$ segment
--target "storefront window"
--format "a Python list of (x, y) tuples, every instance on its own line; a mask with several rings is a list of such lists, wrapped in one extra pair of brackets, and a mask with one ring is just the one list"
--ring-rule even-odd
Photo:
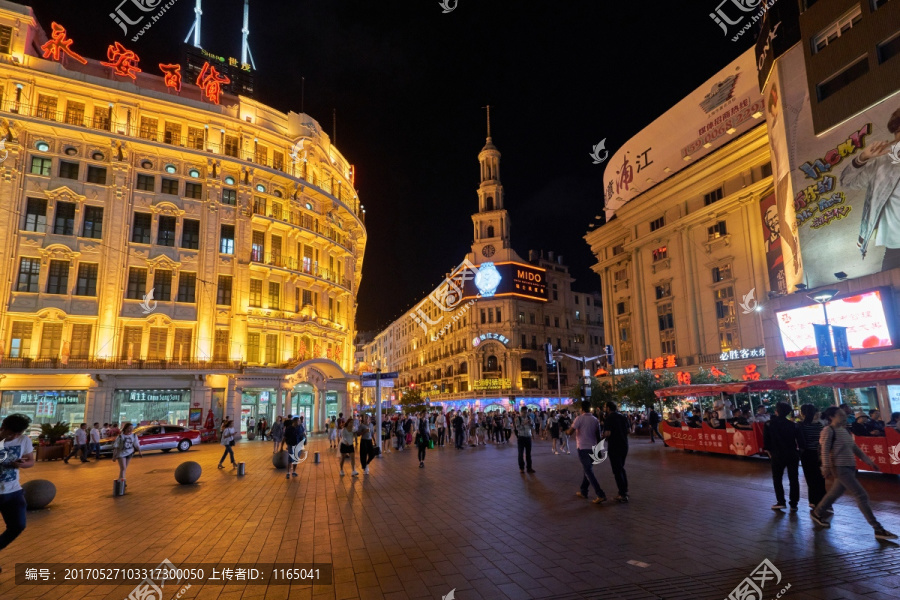
[(294, 416), (302, 416), (308, 429), (312, 421), (312, 417), (314, 394), (311, 387), (303, 386), (298, 386), (298, 391), (292, 393), (292, 404)]
[(153, 422), (187, 425), (191, 396), (190, 390), (144, 390), (116, 390), (114, 407), (112, 416), (113, 420), (118, 420), (119, 424), (129, 421), (135, 425), (144, 425)]
[(241, 406), (241, 433), (246, 433), (247, 429), (247, 420), (251, 415), (256, 423), (261, 418), (265, 417), (270, 425), (274, 422), (274, 416), (272, 413), (275, 408), (275, 391), (267, 389), (249, 389), (245, 388), (242, 393)]
[[(900, 385), (888, 385), (887, 387), (890, 400), (890, 407), (891, 413), (900, 412)], [(889, 419), (885, 419), (886, 422)]]
[(10, 414), (20, 413), (30, 417), (34, 425), (38, 425), (46, 423), (67, 422), (74, 431), (84, 420), (85, 414), (86, 391), (4, 391), (0, 400), (0, 420)]
[(325, 403), (326, 418), (329, 419), (333, 416), (337, 417), (339, 405), (337, 392), (330, 391), (326, 393), (326, 405)]

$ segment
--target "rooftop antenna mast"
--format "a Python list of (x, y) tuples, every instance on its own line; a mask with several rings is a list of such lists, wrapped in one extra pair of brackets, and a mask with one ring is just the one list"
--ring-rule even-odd
[(201, 4), (202, 0), (196, 0), (196, 5), (194, 10), (195, 14), (195, 20), (185, 40), (185, 44), (190, 40), (192, 32), (194, 37), (193, 44), (196, 48), (201, 48), (201, 23), (202, 11)]
[(248, 41), (249, 33), (249, 0), (244, 0), (243, 28), (242, 29), (242, 64), (250, 64), (253, 69), (256, 69)]

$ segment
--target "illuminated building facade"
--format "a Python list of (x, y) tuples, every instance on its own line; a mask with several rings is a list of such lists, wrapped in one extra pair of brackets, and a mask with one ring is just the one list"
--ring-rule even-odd
[(318, 430), (328, 415), (347, 410), (347, 372), (352, 366), (356, 299), (367, 235), (350, 165), (308, 114), (282, 113), (246, 97), (220, 92), (212, 78), (201, 86), (177, 76), (177, 65), (149, 66), (131, 74), (113, 47), (105, 63), (77, 56), (78, 46), (56, 22), (49, 36), (36, 22), (30, 8), (4, 1), (0, 5), (0, 133), (7, 134), (0, 155), (0, 353), (0, 413), (25, 412), (43, 422), (170, 421), (214, 418), (302, 414)]
[(758, 377), (766, 362), (761, 320), (754, 308), (784, 281), (778, 244), (778, 217), (773, 208), (774, 194), (769, 145), (751, 50), (639, 133), (610, 158), (605, 175), (606, 223), (585, 235), (597, 260), (594, 270), (601, 276), (608, 343), (615, 347), (619, 369), (669, 370), (688, 383), (699, 367), (725, 369), (734, 377)]
[[(466, 256), (466, 272), (477, 276), (465, 278), (459, 270), (450, 277), (461, 282), (462, 297), (457, 302), (447, 301), (447, 282), (378, 334), (360, 352), (365, 367), (400, 373), (393, 399), (406, 390), (416, 387), (433, 405), (484, 410), (525, 404), (545, 407), (558, 403), (560, 387), (565, 403), (572, 386), (577, 383), (579, 367), (570, 359), (561, 359), (559, 383), (556, 371), (546, 369), (544, 345), (548, 343), (572, 355), (595, 356), (603, 352), (602, 302), (599, 293), (580, 293), (572, 290), (573, 280), (560, 256), (531, 252), (525, 261), (511, 247), (510, 221), (499, 173), (500, 153), (489, 136), (480, 156), (479, 211), (473, 215), (474, 240), (471, 253)], [(382, 398), (386, 403), (390, 390)]]

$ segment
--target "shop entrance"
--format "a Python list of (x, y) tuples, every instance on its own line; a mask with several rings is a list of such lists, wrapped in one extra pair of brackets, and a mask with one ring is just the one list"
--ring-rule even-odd
[(337, 417), (339, 410), (338, 393), (333, 391), (328, 391), (325, 396), (326, 404), (325, 402), (326, 418), (330, 420), (332, 416)]
[(304, 383), (297, 385), (292, 393), (292, 406), (294, 415), (303, 417), (304, 422), (308, 430), (312, 428), (313, 406), (315, 394), (313, 387), (309, 384)]

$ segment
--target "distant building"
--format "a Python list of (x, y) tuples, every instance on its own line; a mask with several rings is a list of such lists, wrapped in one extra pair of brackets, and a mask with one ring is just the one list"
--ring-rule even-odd
[[(581, 366), (567, 358), (560, 359), (560, 378), (555, 370), (547, 370), (544, 346), (548, 344), (572, 355), (597, 356), (604, 346), (601, 296), (597, 293), (580, 293), (572, 290), (573, 280), (559, 255), (531, 252), (525, 261), (511, 247), (509, 215), (505, 207), (505, 196), (499, 173), (500, 153), (490, 137), (479, 155), (480, 177), (478, 212), (473, 215), (474, 235), (472, 250), (465, 258), (466, 267), (449, 275), (462, 286), (442, 285), (365, 345), (364, 363), (401, 374), (394, 395), (396, 401), (404, 390), (416, 388), (432, 403), (447, 407), (483, 410), (525, 404), (545, 407), (559, 403), (561, 389), (564, 404), (568, 401), (568, 392), (577, 382)], [(477, 270), (479, 277), (466, 279)]]

